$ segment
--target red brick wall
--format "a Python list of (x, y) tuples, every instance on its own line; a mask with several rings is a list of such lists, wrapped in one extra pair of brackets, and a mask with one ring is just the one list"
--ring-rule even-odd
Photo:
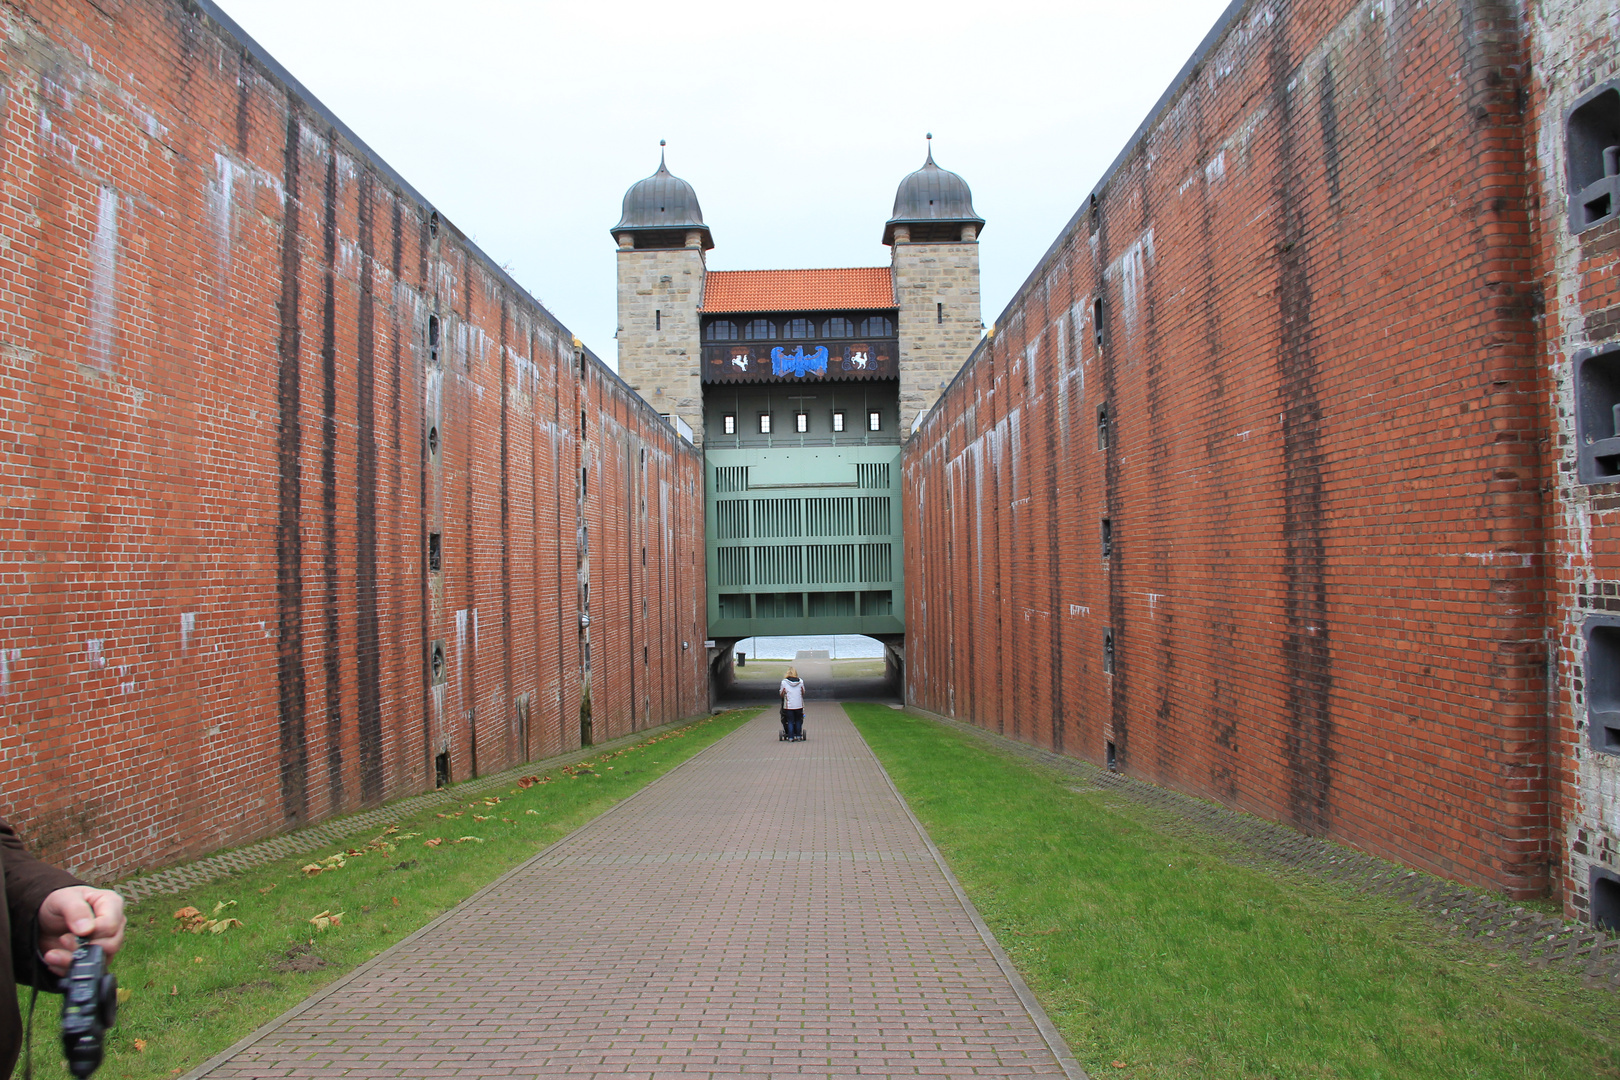
[[(5, 814), (51, 857), (105, 879), (432, 786), (435, 754), (447, 750), (456, 780), (577, 746), (582, 690), (578, 525), (589, 524), (593, 727), (598, 741), (704, 710), (701, 458), (543, 309), (260, 53), (185, 0), (0, 2), (0, 115), (5, 135), (0, 181), (0, 483), (5, 491), (0, 604), (0, 780)], [(431, 686), (427, 649), (445, 642), (446, 682)], [(443, 572), (426, 572), (429, 532), (443, 534)], [(428, 345), (429, 317), (441, 320), (437, 356)], [(532, 701), (525, 740), (516, 703)]]
[[(1542, 439), (1547, 401), (1537, 355), (1521, 90), (1521, 22), (1505, 3), (1268, 2), (1234, 7), (1141, 131), (1039, 265), (906, 449), (907, 696), (917, 704), (1100, 763), (1111, 741), (1123, 771), (1286, 822), (1446, 876), (1530, 896), (1548, 888), (1550, 849)], [(1113, 554), (1101, 557), (1099, 521), (1112, 521)], [(1098, 449), (1097, 410), (1108, 406), (1109, 445)], [(1102, 347), (1096, 346), (1093, 300), (1103, 299)], [(1106, 631), (1116, 648), (1113, 673), (1103, 671)]]
[(1620, 76), (1620, 42), (1612, 5), (1580, 0), (1542, 0), (1530, 6), (1527, 20), (1532, 73), (1527, 124), (1539, 152), (1533, 159), (1532, 189), (1538, 211), (1536, 270), (1545, 305), (1543, 362), (1550, 373), (1548, 473), (1556, 502), (1550, 519), (1551, 629), (1557, 644), (1554, 727), (1557, 748), (1556, 802), (1561, 811), (1554, 836), (1559, 852), (1557, 883), (1572, 913), (1588, 915), (1590, 874), (1593, 866), (1620, 873), (1620, 756), (1593, 752), (1589, 738), (1585, 692), (1588, 660), (1581, 627), (1588, 616), (1620, 614), (1620, 488), (1613, 484), (1582, 485), (1577, 475), (1573, 359), (1583, 349), (1614, 344), (1620, 333), (1620, 226), (1613, 222), (1576, 233), (1569, 226), (1566, 209), (1569, 191), (1565, 136), (1565, 114), (1584, 93)]

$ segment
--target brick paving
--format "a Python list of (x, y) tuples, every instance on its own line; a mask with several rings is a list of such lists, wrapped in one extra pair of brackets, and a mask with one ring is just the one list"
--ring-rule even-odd
[(846, 717), (835, 703), (810, 702), (805, 743), (779, 743), (774, 708), (506, 876), (435, 922), (192, 1073), (193, 1077), (635, 1077), (760, 1076), (1084, 1077)]

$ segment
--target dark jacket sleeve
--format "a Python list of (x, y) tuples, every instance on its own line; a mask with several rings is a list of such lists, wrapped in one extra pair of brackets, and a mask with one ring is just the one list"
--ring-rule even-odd
[(10, 966), (18, 984), (31, 984), (37, 942), (32, 938), (37, 912), (47, 896), (57, 889), (82, 884), (78, 879), (60, 869), (40, 861), (28, 853), (21, 840), (7, 823), (0, 819), (0, 860), (3, 864), (5, 897), (9, 924)]

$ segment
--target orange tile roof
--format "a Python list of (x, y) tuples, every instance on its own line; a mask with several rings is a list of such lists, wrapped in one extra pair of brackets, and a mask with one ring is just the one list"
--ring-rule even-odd
[(712, 271), (707, 274), (703, 309), (705, 313), (816, 311), (848, 309), (883, 309), (896, 307), (890, 270), (887, 266), (818, 269), (730, 271)]

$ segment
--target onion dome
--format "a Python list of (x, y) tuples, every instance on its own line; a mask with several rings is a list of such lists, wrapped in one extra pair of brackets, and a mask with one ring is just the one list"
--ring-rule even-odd
[(701, 232), (703, 250), (709, 250), (714, 246), (709, 229), (703, 222), (697, 197), (691, 185), (668, 171), (661, 148), (659, 168), (655, 173), (631, 186), (624, 196), (621, 221), (611, 230), (616, 239), (621, 232), (632, 232), (636, 237), (636, 247), (684, 246), (686, 232), (694, 230)]
[(907, 176), (897, 190), (892, 216), (886, 224), (882, 243), (893, 245), (896, 225), (909, 227), (911, 241), (937, 242), (960, 240), (961, 226), (972, 224), (981, 232), (985, 222), (974, 211), (970, 188), (958, 174), (939, 168), (932, 158), (930, 132), (928, 156), (923, 167)]

